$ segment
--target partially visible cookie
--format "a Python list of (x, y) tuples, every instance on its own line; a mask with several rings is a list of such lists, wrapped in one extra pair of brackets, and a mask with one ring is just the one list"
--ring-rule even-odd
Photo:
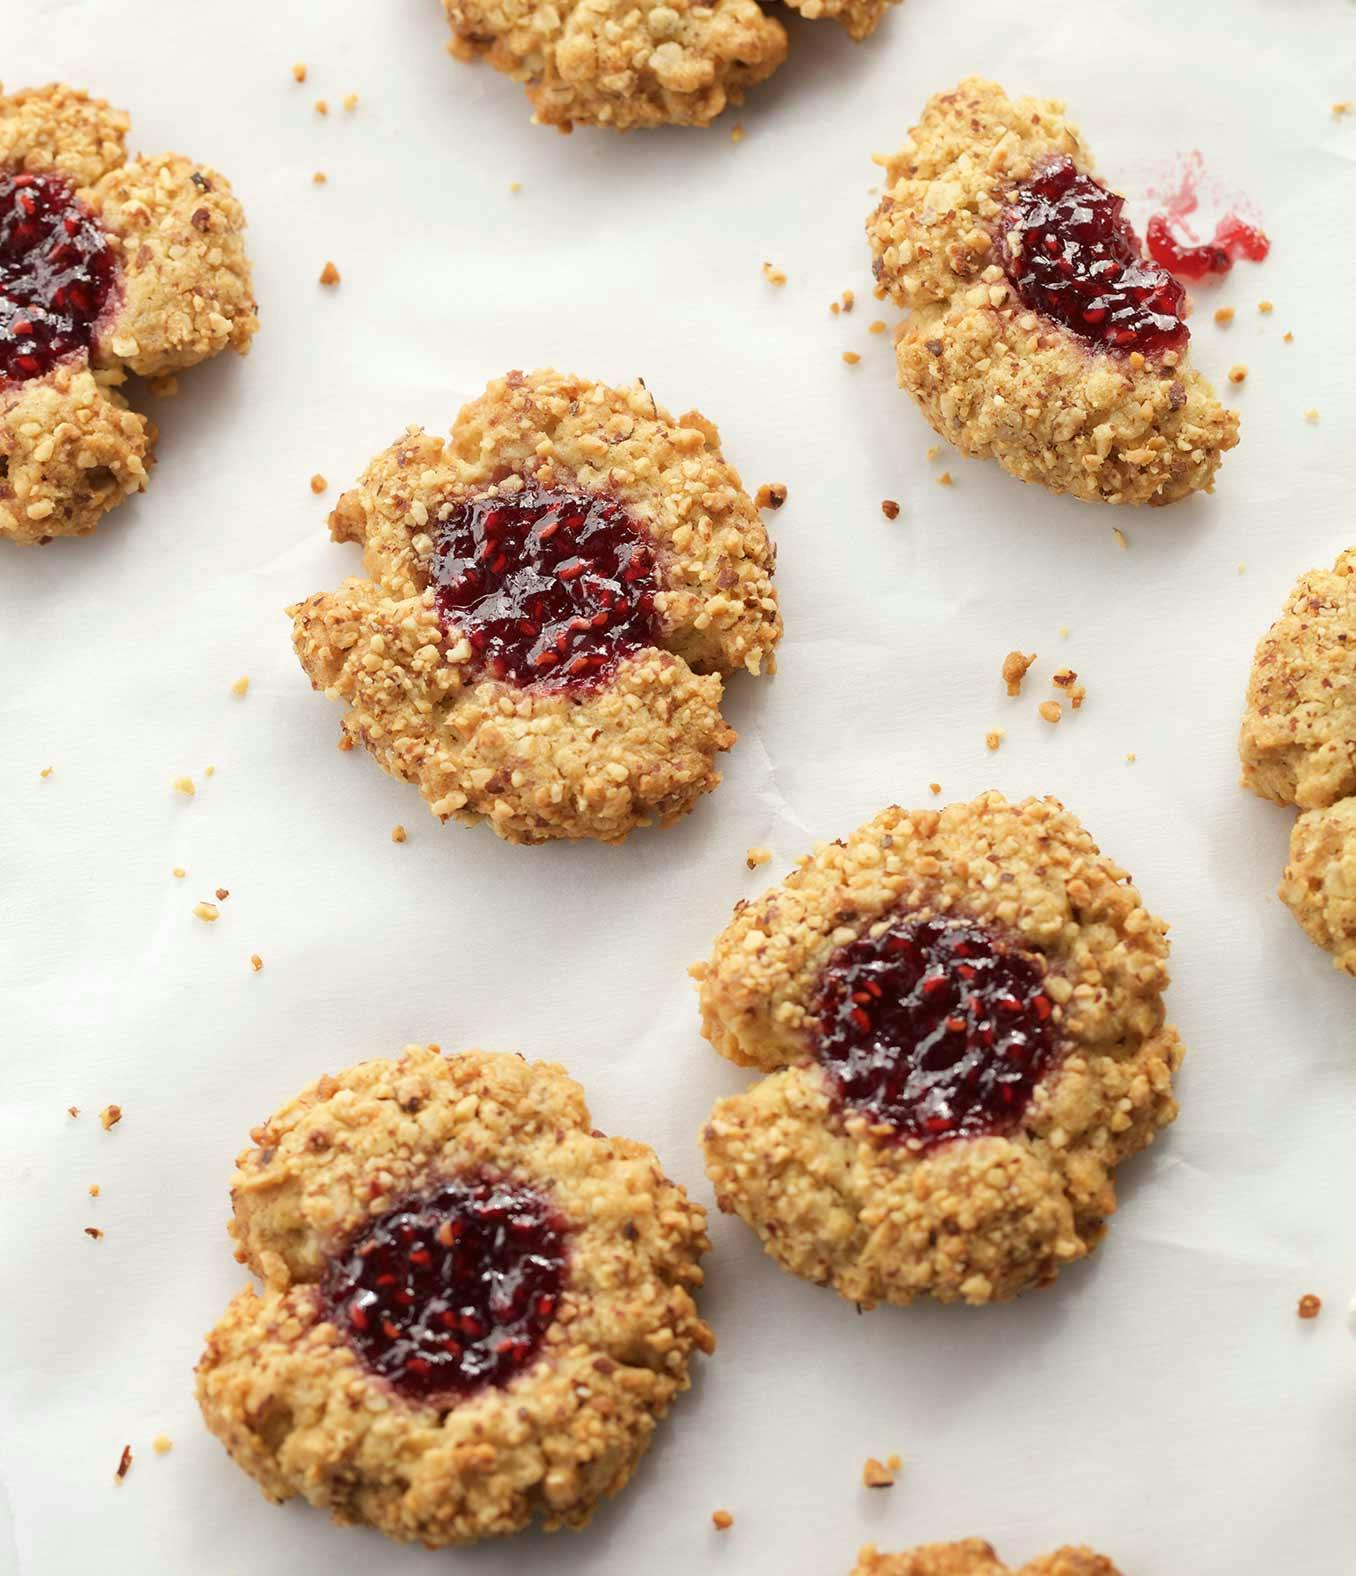
[(518, 1531), (530, 1523), (582, 1528), (603, 1498), (623, 1488), (675, 1397), (688, 1387), (690, 1358), (715, 1344), (694, 1303), (706, 1241), (704, 1212), (667, 1178), (647, 1145), (594, 1132), (581, 1089), (559, 1066), (477, 1051), (445, 1058), (436, 1047), (410, 1046), (398, 1061), (368, 1061), (311, 1085), (258, 1129), (238, 1161), (232, 1192), (237, 1255), (264, 1284), (241, 1291), (210, 1335), (197, 1369), (197, 1396), (207, 1425), (272, 1501), (301, 1496), (342, 1523), (366, 1523), (394, 1538), (440, 1547)]
[[(787, 56), (787, 34), (780, 20), (753, 0), (715, 0), (700, 5), (687, 0), (493, 0), (443, 0), (453, 35), (451, 52), (464, 62), (481, 58), (526, 87), (536, 122), (569, 131), (576, 123), (624, 131), (663, 124), (706, 126), (729, 106), (741, 104), (747, 90), (772, 74)], [(856, 40), (872, 32), (893, 0), (788, 0), (803, 16), (836, 18)]]
[(931, 99), (903, 147), (886, 161), (885, 193), (866, 225), (880, 294), (911, 310), (895, 338), (899, 384), (914, 396), (935, 430), (969, 455), (994, 458), (1017, 478), (1087, 500), (1119, 504), (1169, 504), (1211, 487), (1223, 453), (1237, 443), (1237, 414), (1222, 408), (1209, 384), (1190, 366), (1183, 288), (1146, 258), (1121, 213), (1122, 199), (1094, 178), (1092, 157), (1058, 101), (1008, 97), (998, 84), (974, 76)]
[(676, 821), (721, 781), (714, 760), (736, 740), (719, 709), (725, 674), (770, 670), (782, 627), (771, 582), (774, 553), (752, 500), (723, 456), (716, 427), (696, 411), (674, 419), (642, 383), (616, 389), (545, 369), (498, 380), (460, 412), (447, 442), (414, 428), (378, 457), (330, 516), (333, 538), (363, 544), (366, 575), (291, 607), (296, 651), (314, 686), (346, 704), (343, 745), (361, 743), (390, 774), (415, 784), (440, 820), (487, 821), (498, 835), (519, 844), (574, 837), (618, 842), (637, 826)]
[(1278, 893), (1315, 944), (1332, 953), (1335, 966), (1356, 977), (1356, 797), (1348, 797), (1329, 807), (1307, 811), (1298, 817), (1290, 839), (1290, 855)]
[(1175, 1030), (1165, 1024), (1166, 926), (1144, 908), (1125, 871), (1103, 855), (1077, 820), (1052, 798), (1011, 803), (992, 792), (938, 811), (889, 808), (842, 841), (820, 845), (778, 886), (738, 908), (706, 963), (697, 966), (704, 1034), (724, 1057), (764, 1074), (744, 1092), (716, 1102), (702, 1135), (719, 1208), (742, 1216), (780, 1266), (865, 1306), (926, 1296), (978, 1305), (1043, 1286), (1096, 1247), (1116, 1206), (1114, 1171), (1176, 1117), (1171, 1081), (1184, 1053)]
[(861, 1550), (851, 1576), (1121, 1576), (1110, 1560), (1085, 1547), (1065, 1547), (1010, 1571), (1000, 1560), (989, 1543), (979, 1539), (967, 1539), (956, 1543), (927, 1545), (897, 1554), (881, 1554), (871, 1544)]

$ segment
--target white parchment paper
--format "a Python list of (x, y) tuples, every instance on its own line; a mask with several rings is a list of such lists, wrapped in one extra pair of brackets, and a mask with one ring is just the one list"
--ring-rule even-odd
[[(7, 85), (67, 79), (131, 108), (137, 148), (181, 148), (227, 171), (247, 207), (264, 326), (251, 357), (198, 370), (154, 413), (163, 431), (153, 486), (90, 539), (0, 554), (0, 1245), (0, 1569), (24, 1576), (298, 1576), (425, 1571), (837, 1576), (867, 1538), (885, 1547), (983, 1533), (1014, 1563), (1069, 1540), (1105, 1548), (1131, 1576), (1332, 1576), (1352, 1569), (1353, 1349), (1344, 1308), (1356, 1284), (1356, 988), (1307, 942), (1274, 896), (1292, 817), (1239, 791), (1233, 741), (1252, 648), (1298, 573), (1351, 545), (1356, 331), (1350, 304), (1356, 121), (1329, 112), (1356, 92), (1356, 8), (1346, 0), (909, 1), (861, 48), (828, 24), (792, 24), (791, 62), (717, 129), (613, 136), (540, 130), (504, 77), (450, 61), (437, 0), (239, 0), (229, 8), (155, 0), (15, 0), (3, 18)], [(229, 1169), (251, 1126), (318, 1073), (425, 1038), (560, 1059), (585, 1083), (598, 1126), (652, 1141), (670, 1172), (710, 1204), (695, 1139), (710, 1102), (742, 1080), (701, 1041), (687, 964), (705, 953), (733, 904), (889, 802), (929, 803), (932, 780), (948, 801), (989, 787), (1060, 795), (1174, 926), (1172, 1013), (1188, 1045), (1177, 1128), (1123, 1174), (1121, 1212), (1102, 1251), (1046, 1293), (984, 1312), (927, 1306), (868, 1315), (775, 1269), (740, 1222), (715, 1218), (705, 1310), (721, 1342), (628, 1490), (586, 1532), (433, 1555), (266, 1503), (198, 1422), (190, 1374), (205, 1332), (244, 1277), (224, 1235)], [(790, 501), (773, 517), (787, 634), (776, 679), (730, 686), (738, 743), (721, 789), (678, 829), (605, 847), (516, 848), (434, 819), (361, 753), (336, 754), (338, 711), (311, 691), (291, 652), (283, 605), (359, 571), (357, 551), (328, 543), (324, 513), (369, 457), (412, 421), (440, 431), (493, 374), (545, 363), (614, 381), (642, 374), (664, 404), (707, 412), (748, 485), (785, 481)], [(1272, 259), (1198, 295), (1194, 356), (1217, 381), (1242, 362), (1243, 435), (1214, 496), (1159, 513), (1098, 510), (1022, 487), (991, 465), (924, 456), (934, 438), (895, 382), (862, 234), (877, 152), (896, 147), (930, 93), (975, 70), (1069, 102), (1109, 179), (1138, 199), (1176, 157), (1196, 148), (1225, 193), (1251, 199), (1275, 241)], [(1067, 662), (1088, 685), (1087, 706), (1053, 729), (1035, 716), (1053, 668)], [(1005, 699), (997, 669), (1012, 646), (1040, 653), (1022, 700)], [(907, 1463), (893, 1491), (867, 1494), (861, 1461), (898, 1450)], [(220, 885), (232, 893), (213, 926), (190, 915)], [(766, 842), (775, 864), (749, 875), (744, 850)], [(1325, 1297), (1317, 1323), (1296, 1320), (1299, 1294)], [(315, 283), (327, 258), (343, 272), (336, 292)], [(858, 308), (833, 318), (828, 303), (850, 286)], [(113, 1101), (126, 1115), (106, 1134), (96, 1113)]]

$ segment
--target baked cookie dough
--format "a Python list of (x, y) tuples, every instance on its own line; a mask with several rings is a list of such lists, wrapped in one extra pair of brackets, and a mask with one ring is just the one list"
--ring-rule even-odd
[(1314, 942), (1332, 953), (1336, 967), (1356, 976), (1356, 547), (1340, 554), (1331, 570), (1314, 570), (1299, 577), (1281, 615), (1257, 645), (1248, 688), (1239, 744), (1243, 784), (1263, 798), (1300, 809), (1279, 894)]
[[(570, 131), (575, 123), (624, 130), (661, 125), (708, 125), (728, 106), (741, 104), (748, 88), (770, 76), (787, 56), (788, 39), (782, 23), (755, 0), (711, 0), (703, 5), (677, 0), (567, 0), (563, 5), (537, 0), (443, 0), (452, 31), (451, 54), (467, 63), (481, 58), (526, 87), (535, 122)], [(803, 17), (836, 19), (856, 41), (870, 35), (894, 0), (787, 0)]]
[(522, 844), (569, 837), (620, 841), (636, 826), (677, 820), (721, 780), (713, 762), (737, 737), (719, 713), (724, 674), (770, 671), (782, 627), (771, 582), (774, 553), (753, 502), (722, 455), (716, 427), (695, 411), (674, 420), (641, 382), (617, 389), (547, 370), (499, 379), (460, 412), (447, 442), (414, 427), (376, 459), (330, 515), (333, 539), (363, 544), (366, 575), (292, 607), (295, 649), (314, 686), (347, 705), (340, 746), (363, 745), (386, 771), (417, 786), (438, 818), (488, 823), (499, 836)]
[(1065, 1547), (1013, 1570), (1001, 1562), (990, 1544), (981, 1539), (967, 1539), (956, 1543), (926, 1545), (898, 1554), (881, 1554), (872, 1546), (863, 1547), (851, 1576), (1121, 1576), (1110, 1560), (1085, 1547)]
[(1095, 180), (1091, 156), (1057, 100), (1010, 99), (996, 83), (974, 76), (930, 100), (908, 140), (885, 164), (885, 194), (866, 224), (880, 295), (911, 311), (895, 338), (899, 385), (913, 395), (935, 430), (969, 456), (993, 458), (1019, 479), (1094, 502), (1164, 505), (1211, 488), (1222, 454), (1237, 443), (1238, 416), (1220, 405), (1210, 385), (1189, 364), (1184, 292), (1172, 277), (1144, 257), (1120, 211), (1122, 199)]
[(1124, 870), (1103, 855), (1077, 820), (1052, 798), (1011, 803), (994, 791), (938, 811), (888, 808), (844, 840), (820, 845), (778, 886), (738, 908), (706, 963), (697, 965), (704, 1035), (723, 1056), (764, 1075), (747, 1090), (717, 1102), (702, 1134), (707, 1166), (720, 1208), (746, 1220), (781, 1267), (867, 1307), (920, 1297), (982, 1305), (1040, 1287), (1095, 1248), (1115, 1207), (1114, 1168), (1147, 1146), (1177, 1114), (1171, 1082), (1184, 1054), (1176, 1031), (1164, 1023), (1162, 993), (1168, 982), (1166, 924), (1147, 912)]
[(244, 215), (224, 176), (179, 154), (126, 158), (127, 114), (68, 86), (55, 84), (0, 97), (0, 536), (25, 546), (92, 531), (103, 514), (146, 485), (156, 430), (118, 391), (127, 373), (166, 378), (228, 348), (245, 353), (258, 324), (243, 241)]
[(435, 1046), (409, 1046), (398, 1061), (374, 1059), (312, 1084), (253, 1133), (254, 1146), (240, 1154), (232, 1188), (237, 1255), (264, 1285), (243, 1289), (210, 1334), (197, 1370), (197, 1396), (207, 1425), (272, 1501), (301, 1496), (342, 1523), (366, 1523), (394, 1538), (438, 1547), (516, 1532), (533, 1522), (578, 1528), (627, 1481), (677, 1394), (688, 1388), (690, 1358), (715, 1346), (693, 1300), (707, 1246), (704, 1212), (667, 1178), (647, 1145), (594, 1132), (581, 1088), (557, 1065), (475, 1050), (445, 1058)]

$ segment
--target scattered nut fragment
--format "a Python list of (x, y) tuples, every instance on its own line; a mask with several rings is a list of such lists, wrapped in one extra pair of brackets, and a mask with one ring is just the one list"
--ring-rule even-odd
[(88, 1193), (90, 1197), (96, 1197), (100, 1196), (101, 1189), (99, 1184), (95, 1183), (88, 1186)]
[(186, 797), (194, 797), (196, 793), (196, 788), (191, 778), (187, 776), (180, 776), (173, 781), (173, 790), (177, 793)]
[(508, 190), (510, 194), (515, 195), (520, 193), (523, 189), (522, 183), (518, 181), (514, 181), (509, 184)]
[(323, 116), (328, 114), (328, 102), (324, 99), (317, 99), (314, 106), (315, 112)]
[(762, 265), (762, 273), (765, 281), (776, 287), (784, 286), (787, 281), (787, 276), (784, 271), (776, 267), (769, 261), (764, 261)]
[(1264, 300), (1259, 302), (1257, 308), (1258, 312), (1265, 315), (1270, 314), (1274, 311), (1274, 303), (1269, 300)]
[(321, 171), (316, 171), (312, 177), (313, 184), (322, 185), (326, 183), (328, 178), (325, 172)]
[(770, 849), (762, 845), (751, 847), (747, 850), (745, 863), (748, 869), (753, 870), (771, 861), (772, 853)]
[(341, 276), (333, 261), (327, 261), (319, 277), (320, 285), (328, 287), (334, 287), (340, 282)]
[(940, 783), (936, 782), (930, 782), (928, 786), (930, 791), (934, 796), (938, 796), (942, 792)]
[(211, 778), (215, 773), (216, 769), (214, 765), (208, 765), (204, 771), (205, 778)]
[(999, 749), (1005, 736), (1005, 730), (993, 729), (986, 732), (985, 741), (988, 750), (995, 751)]
[(1086, 688), (1077, 682), (1077, 672), (1065, 666), (1052, 675), (1052, 684), (1066, 691), (1075, 710), (1080, 708), (1086, 695)]
[(900, 504), (894, 499), (883, 499), (880, 505), (882, 513), (886, 519), (892, 521), (898, 518), (900, 513)]
[(1214, 322), (1221, 327), (1226, 327), (1232, 323), (1236, 315), (1234, 307), (1219, 307), (1214, 314)]
[(1315, 408), (1310, 408), (1304, 412), (1304, 418), (1307, 423), (1312, 424), (1317, 424), (1320, 418), (1319, 411)]
[(1248, 367), (1243, 364), (1236, 364), (1228, 371), (1228, 379), (1230, 383), (1237, 385), (1242, 384), (1248, 376)]
[(202, 901), (194, 905), (192, 912), (199, 919), (208, 923), (215, 922), (219, 917), (219, 908), (213, 903)]
[(712, 1513), (711, 1519), (716, 1531), (727, 1531), (733, 1524), (734, 1517), (727, 1510), (719, 1509)]
[(1131, 752), (1126, 754), (1125, 759), (1128, 764), (1134, 764), (1137, 758), (1135, 753)]
[(307, 66), (303, 63), (297, 63), (292, 66), (292, 75), (294, 80), (299, 84), (307, 80)]
[(1060, 626), (1057, 632), (1060, 639), (1065, 639), (1069, 638), (1070, 630), (1068, 626)]
[(78, 1118), (80, 1111), (79, 1107), (72, 1105), (67, 1108), (68, 1115), (72, 1118)]
[(892, 1487), (895, 1482), (895, 1473), (886, 1465), (873, 1457), (868, 1457), (864, 1465), (862, 1476), (863, 1485), (868, 1488), (875, 1489)]
[(215, 896), (218, 901), (224, 901), (228, 899), (230, 895), (229, 889), (220, 887), (215, 890)]
[(407, 834), (403, 825), (398, 824), (391, 830), (391, 842), (398, 844), (404, 844), (407, 840)]
[(47, 779), (51, 777), (54, 769), (51, 765), (42, 769), (39, 774), (41, 779)]
[(741, 123), (737, 123), (731, 130), (730, 135), (730, 141), (735, 144), (743, 140), (745, 133), (744, 127)]
[(925, 454), (928, 461), (933, 461), (939, 456), (942, 451), (940, 445), (934, 445), (929, 447)]
[(1118, 547), (1123, 551), (1128, 549), (1128, 539), (1120, 528), (1113, 528), (1113, 536)]
[(359, 101), (357, 94), (351, 92), (343, 98), (343, 108), (350, 112), (356, 109)]
[(885, 321), (877, 319), (871, 322), (868, 326), (868, 332), (875, 335), (885, 332), (887, 325)]
[(785, 503), (788, 496), (788, 490), (785, 484), (778, 483), (760, 485), (755, 497), (755, 504), (758, 509), (779, 510)]
[(948, 487), (953, 486), (953, 479), (949, 471), (943, 471), (936, 479), (938, 485)]
[(1282, 337), (1284, 343), (1289, 344), (1293, 343), (1294, 339), (1293, 333), (1287, 330)]
[(248, 676), (241, 676), (231, 685), (231, 693), (238, 698), (242, 698), (247, 694), (250, 684), (250, 680)]
[(319, 473), (315, 473), (310, 479), (310, 489), (314, 495), (318, 495), (323, 494), (327, 489), (327, 480), (323, 474)]
[(260, 972), (263, 968), (263, 960), (259, 954), (255, 953), (250, 956), (251, 966), (254, 972)]
[(842, 360), (849, 365), (857, 365), (861, 360), (860, 354), (854, 351), (842, 351)]
[(842, 303), (842, 309), (844, 313), (849, 313), (853, 310), (855, 303), (855, 294), (853, 290), (849, 289), (845, 289), (842, 293), (841, 299)]
[(100, 1113), (100, 1122), (105, 1131), (109, 1130), (121, 1121), (123, 1114), (122, 1108), (116, 1104), (109, 1104)]
[(1048, 700), (1041, 703), (1038, 708), (1039, 714), (1044, 721), (1050, 724), (1056, 724), (1061, 720), (1062, 710), (1060, 702), (1052, 700)]
[(169, 1453), (173, 1448), (172, 1440), (166, 1434), (158, 1434), (152, 1441), (152, 1448), (157, 1455), (164, 1455)]
[(174, 867), (172, 870), (172, 876), (177, 879), (183, 879), (186, 875), (186, 871), (184, 867)]
[(84, 1234), (96, 1241), (103, 1239), (104, 1233), (100, 1228), (94, 1227), (83, 1227)]
[(1026, 655), (1014, 649), (1006, 655), (1002, 664), (1001, 675), (1006, 687), (1007, 694), (1012, 697), (1020, 695), (1024, 676), (1036, 660), (1036, 653)]
[(121, 1482), (127, 1474), (133, 1461), (133, 1456), (130, 1444), (123, 1447), (115, 1476), (116, 1481)]
[(1353, 108), (1352, 100), (1335, 102), (1331, 107), (1331, 112), (1334, 118), (1341, 118), (1351, 113)]
[(1310, 1320), (1317, 1317), (1322, 1307), (1321, 1298), (1311, 1292), (1300, 1297), (1297, 1308), (1298, 1317), (1304, 1320)]

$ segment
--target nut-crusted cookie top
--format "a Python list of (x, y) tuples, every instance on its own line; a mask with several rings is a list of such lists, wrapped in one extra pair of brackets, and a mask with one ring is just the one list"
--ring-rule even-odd
[[(936, 429), (970, 455), (994, 457), (1017, 477), (1093, 501), (1164, 504), (1209, 487), (1222, 452), (1236, 443), (1237, 417), (1219, 406), (1210, 388), (1188, 364), (1185, 345), (1153, 354), (1109, 348), (1086, 337), (1106, 314), (1092, 299), (1085, 333), (1076, 333), (1022, 299), (1007, 251), (1024, 231), (1004, 220), (1024, 184), (1059, 160), (1086, 181), (1092, 176), (1090, 155), (1057, 101), (1009, 98), (999, 85), (973, 77), (932, 99), (901, 150), (886, 160), (886, 192), (866, 225), (880, 291), (913, 311), (895, 340), (900, 384), (914, 395)], [(1116, 249), (1124, 249), (1126, 232), (1117, 229)]]
[(1284, 611), (1258, 643), (1249, 683), (1239, 743), (1244, 785), (1264, 798), (1308, 810), (1325, 808), (1356, 792), (1356, 547), (1340, 554), (1331, 570), (1313, 570), (1301, 576), (1290, 593)]
[(229, 347), (244, 354), (258, 325), (242, 237), (244, 216), (224, 177), (177, 154), (126, 161), (128, 115), (63, 84), (0, 95), (0, 328), (7, 342), (0, 373), (0, 456), (7, 472), (0, 480), (0, 536), (27, 546), (93, 530), (103, 513), (146, 485), (155, 431), (115, 390), (127, 373), (167, 377)]
[[(525, 86), (537, 122), (569, 131), (574, 124), (595, 125), (622, 131), (665, 124), (706, 126), (729, 106), (740, 104), (748, 88), (770, 76), (787, 56), (787, 35), (781, 23), (752, 0), (712, 0), (708, 5), (679, 0), (571, 0), (555, 5), (539, 0), (443, 0), (453, 35), (452, 52), (463, 61), (481, 58)], [(893, 0), (788, 0), (806, 18), (836, 18), (856, 40), (872, 33)]]
[(1010, 1571), (989, 1543), (980, 1539), (966, 1539), (956, 1543), (927, 1545), (897, 1554), (880, 1553), (874, 1546), (863, 1547), (851, 1576), (1121, 1576), (1110, 1560), (1085, 1547), (1065, 1547)]
[[(241, 1292), (211, 1335), (199, 1369), (199, 1399), (209, 1426), (272, 1498), (302, 1494), (343, 1521), (367, 1521), (393, 1536), (442, 1545), (516, 1530), (538, 1516), (549, 1524), (583, 1525), (601, 1497), (622, 1487), (674, 1396), (687, 1386), (689, 1357), (714, 1344), (693, 1303), (706, 1243), (703, 1211), (665, 1176), (647, 1145), (594, 1133), (580, 1088), (558, 1066), (476, 1051), (446, 1058), (434, 1047), (410, 1046), (399, 1061), (371, 1061), (317, 1081), (261, 1126), (238, 1161), (232, 1192), (238, 1256), (267, 1284)], [(372, 1349), (373, 1320), (392, 1321), (387, 1342), (406, 1341), (417, 1355), (436, 1322), (423, 1307), (401, 1314), (399, 1289), (386, 1295), (382, 1255), (411, 1243), (425, 1279), (408, 1283), (427, 1298), (428, 1252), (452, 1251), (459, 1231), (491, 1229), (506, 1209), (537, 1266), (533, 1307), (506, 1309), (512, 1274), (489, 1293), (521, 1349), (482, 1385), (408, 1385)], [(455, 1344), (479, 1338), (474, 1309), (446, 1299), (434, 1305)], [(433, 1216), (456, 1206), (441, 1234)], [(375, 1250), (374, 1274), (362, 1279), (362, 1264)], [(418, 1238), (421, 1212), (435, 1235)]]
[[(821, 845), (779, 886), (738, 908), (707, 963), (698, 966), (704, 1034), (724, 1056), (767, 1074), (747, 1091), (716, 1104), (703, 1139), (720, 1206), (748, 1219), (783, 1266), (860, 1301), (908, 1301), (918, 1294), (983, 1303), (1039, 1285), (1094, 1247), (1114, 1206), (1112, 1171), (1176, 1115), (1170, 1080), (1182, 1054), (1175, 1032), (1163, 1024), (1162, 992), (1167, 983), (1165, 925), (1146, 911), (1124, 871), (1101, 853), (1077, 820), (1052, 799), (1009, 802), (994, 792), (938, 811), (886, 810), (843, 842)], [(858, 1053), (847, 1067), (835, 1048), (844, 1016), (860, 1013)]]
[(413, 429), (376, 459), (330, 517), (334, 538), (362, 543), (368, 576), (293, 607), (297, 653), (315, 685), (349, 704), (345, 737), (363, 743), (387, 770), (418, 785), (437, 816), (488, 820), (500, 835), (523, 843), (568, 836), (618, 840), (650, 819), (673, 820), (720, 780), (711, 763), (735, 738), (718, 711), (724, 673), (770, 669), (781, 626), (771, 579), (774, 555), (752, 501), (721, 454), (717, 429), (695, 411), (675, 420), (640, 383), (618, 390), (555, 372), (511, 373), (462, 410), (447, 442)]

